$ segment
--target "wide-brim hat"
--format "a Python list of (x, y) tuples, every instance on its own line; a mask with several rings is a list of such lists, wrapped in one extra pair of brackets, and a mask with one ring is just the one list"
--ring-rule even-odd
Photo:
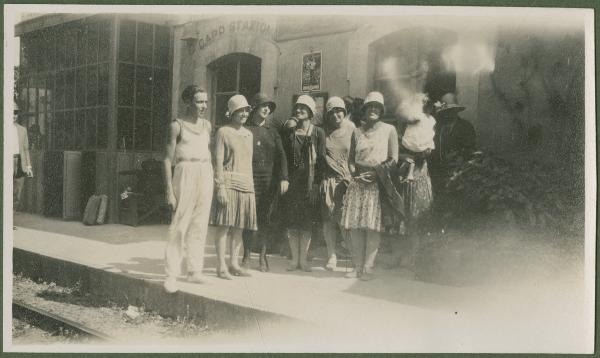
[(437, 101), (434, 105), (436, 115), (445, 111), (449, 111), (460, 112), (466, 109), (466, 107), (458, 104), (457, 97), (455, 93), (447, 93), (441, 97), (439, 101)]
[(253, 112), (258, 108), (266, 104), (269, 108), (270, 110), (270, 114), (274, 112), (276, 108), (276, 104), (275, 103), (270, 97), (263, 93), (257, 93), (253, 98), (251, 102)]
[(377, 91), (373, 91), (373, 92), (368, 93), (364, 100), (364, 102), (361, 108), (363, 112), (369, 104), (377, 104), (381, 107), (382, 113), (382, 115), (385, 111), (384, 98), (382, 93)]
[(307, 95), (300, 95), (296, 101), (294, 105), (294, 107), (301, 104), (301, 105), (305, 105), (311, 112), (311, 117), (315, 116), (316, 110), (316, 104), (314, 100), (311, 96)]
[(244, 96), (240, 94), (232, 96), (229, 100), (227, 104), (228, 108), (228, 115), (230, 116), (237, 111), (244, 108), (250, 108), (250, 106)]

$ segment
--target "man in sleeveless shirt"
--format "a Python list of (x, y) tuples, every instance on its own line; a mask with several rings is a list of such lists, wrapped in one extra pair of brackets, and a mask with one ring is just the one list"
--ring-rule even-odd
[(209, 147), (211, 132), (211, 124), (206, 117), (208, 100), (206, 91), (196, 86), (189, 86), (182, 92), (182, 99), (187, 107), (184, 116), (171, 122), (166, 147), (164, 162), (166, 193), (166, 200), (173, 212), (165, 254), (165, 269), (167, 276), (164, 285), (166, 292), (177, 292), (177, 277), (181, 272), (181, 262), (185, 260), (189, 282), (203, 283), (204, 247), (207, 234), (213, 191), (213, 171)]

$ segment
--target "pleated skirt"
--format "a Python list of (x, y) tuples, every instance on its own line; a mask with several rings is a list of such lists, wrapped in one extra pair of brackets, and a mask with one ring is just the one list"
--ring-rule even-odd
[(217, 197), (217, 192), (214, 193), (210, 221), (211, 225), (231, 227), (255, 231), (257, 230), (257, 219), (255, 195), (253, 192), (244, 192), (233, 189), (224, 189), (226, 194), (227, 200), (226, 204), (219, 204)]

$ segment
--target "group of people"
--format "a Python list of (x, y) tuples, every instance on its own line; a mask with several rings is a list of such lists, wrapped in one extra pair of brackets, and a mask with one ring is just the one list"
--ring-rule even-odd
[[(424, 97), (417, 115), (403, 116), (405, 130), (400, 141), (396, 126), (381, 121), (385, 111), (384, 96), (378, 92), (369, 92), (358, 110), (348, 108), (348, 100), (332, 96), (326, 103), (322, 121), (315, 123), (316, 104), (312, 97), (304, 94), (298, 97), (293, 107), (291, 117), (280, 126), (268, 119), (276, 109), (275, 102), (263, 94), (257, 94), (249, 103), (243, 95), (234, 95), (228, 100), (227, 123), (212, 134), (211, 122), (207, 119), (208, 94), (198, 86), (188, 86), (181, 95), (186, 107), (185, 115), (171, 122), (164, 163), (166, 198), (173, 211), (165, 257), (167, 278), (164, 285), (167, 292), (175, 292), (183, 261), (187, 264), (188, 282), (203, 282), (203, 263), (204, 247), (209, 224), (215, 227), (215, 243), (217, 255), (217, 277), (230, 280), (235, 276), (251, 276), (247, 269), (252, 243), (260, 243), (259, 271), (268, 271), (267, 249), (275, 215), (285, 228), (291, 256), (288, 271), (311, 271), (308, 256), (313, 226), (318, 223), (322, 226), (328, 256), (325, 268), (332, 271), (337, 267), (336, 240), (339, 232), (351, 250), (353, 269), (344, 275), (349, 278), (370, 279), (383, 232), (392, 228), (406, 228), (413, 233), (420, 220), (430, 214), (433, 198), (431, 181), (427, 165), (430, 156), (443, 161), (447, 151), (465, 147), (465, 135), (474, 140), (472, 126), (455, 114), (465, 108), (457, 105), (453, 94), (443, 97), (436, 110)], [(450, 127), (436, 125), (431, 113), (450, 117), (439, 123), (447, 123)], [(243, 255), (240, 266), (239, 253), (243, 246)]]

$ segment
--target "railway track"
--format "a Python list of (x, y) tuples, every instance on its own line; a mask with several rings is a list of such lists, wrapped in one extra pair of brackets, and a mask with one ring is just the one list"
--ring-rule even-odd
[(115, 341), (113, 338), (101, 332), (86, 326), (80, 323), (22, 302), (17, 301), (13, 301), (12, 306), (13, 317), (20, 319), (30, 324), (46, 331), (63, 332), (77, 335), (97, 341)]

